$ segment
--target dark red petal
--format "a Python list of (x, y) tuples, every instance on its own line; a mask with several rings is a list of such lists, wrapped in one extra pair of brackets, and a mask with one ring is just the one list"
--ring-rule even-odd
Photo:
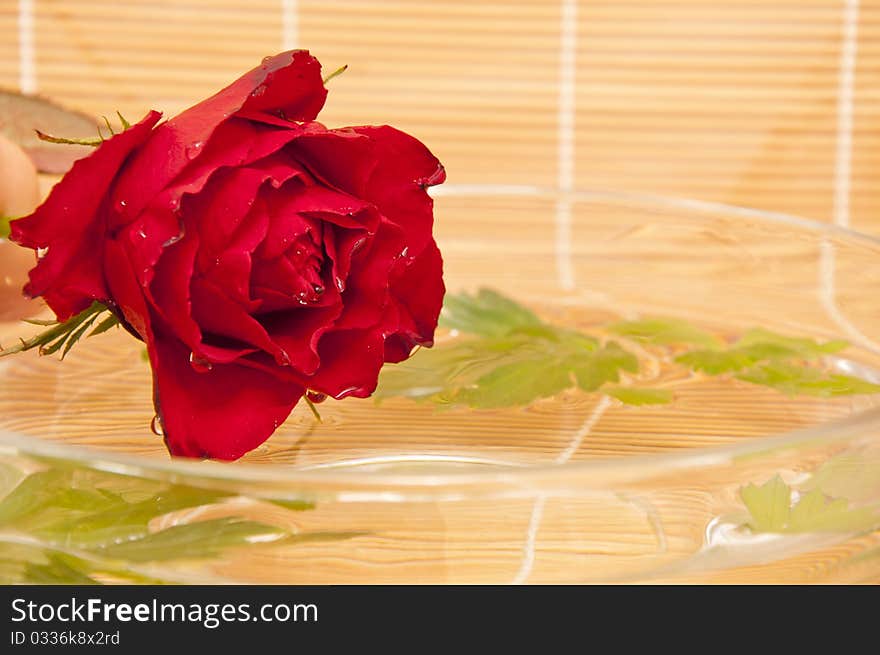
[(237, 364), (216, 364), (204, 372), (197, 372), (189, 362), (189, 349), (177, 340), (159, 333), (151, 345), (154, 356), (154, 377), (156, 409), (162, 423), (167, 446), (172, 455), (234, 460), (262, 444), (288, 416), (304, 392), (303, 388), (251, 367)]
[(352, 259), (351, 270), (348, 277), (343, 295), (344, 312), (335, 326), (340, 329), (360, 329), (375, 326), (379, 328), (385, 316), (385, 309), (389, 300), (390, 273), (405, 247), (405, 236), (399, 228), (383, 219), (374, 238), (358, 251)]
[(324, 307), (305, 308), (278, 312), (261, 317), (261, 321), (276, 343), (280, 345), (289, 356), (293, 368), (306, 375), (312, 375), (318, 367), (318, 345), (323, 335), (332, 327), (342, 310), (342, 304), (338, 300), (335, 304)]
[(445, 293), (445, 287), (442, 276), (443, 261), (440, 252), (433, 239), (419, 256), (404, 266), (396, 267), (391, 276), (391, 296), (399, 311), (398, 326), (393, 332), (404, 338), (403, 344), (410, 343), (410, 348), (414, 345), (431, 345)]
[(112, 240), (108, 240), (105, 247), (103, 264), (106, 272), (110, 295), (118, 309), (122, 314), (126, 321), (141, 337), (148, 345), (152, 337), (151, 318), (146, 300), (142, 288), (138, 282), (125, 251), (119, 242)]
[(354, 132), (367, 137), (371, 140), (377, 164), (370, 177), (363, 198), (375, 204), (383, 216), (400, 226), (407, 235), (410, 254), (414, 256), (420, 253), (431, 239), (433, 222), (433, 201), (424, 189), (445, 182), (445, 171), (439, 161), (420, 141), (409, 135), (388, 126), (368, 126), (349, 128)]
[(384, 361), (384, 347), (383, 340), (379, 330), (342, 330), (327, 333), (322, 337), (318, 348), (321, 365), (309, 383), (309, 388), (338, 399), (349, 396), (368, 397), (376, 388), (379, 371)]
[(329, 186), (357, 198), (366, 198), (367, 184), (377, 164), (377, 157), (374, 151), (374, 145), (371, 139), (345, 127), (344, 129), (319, 131), (313, 130), (303, 134), (286, 148), (293, 154), (320, 180)]
[(152, 129), (162, 115), (151, 111), (142, 121), (103, 143), (89, 156), (77, 161), (63, 179), (56, 184), (46, 200), (32, 215), (12, 222), (10, 239), (28, 248), (48, 248), (48, 252), (31, 272), (26, 292), (30, 295), (44, 297), (62, 321), (86, 307), (95, 299), (105, 299), (107, 295), (102, 265), (101, 247), (104, 239), (103, 204), (120, 167), (129, 155), (149, 138)]
[(217, 288), (208, 280), (201, 278), (193, 279), (191, 288), (192, 310), (193, 316), (205, 336), (209, 334), (249, 344), (265, 351), (273, 356), (280, 365), (289, 362), (288, 355), (275, 343), (261, 324), (225, 293)]
[[(218, 127), (241, 111), (246, 113), (261, 112), (283, 112), (286, 118), (299, 121), (313, 121), (326, 99), (319, 62), (305, 50), (286, 52), (267, 58), (258, 66), (213, 96), (195, 105), (157, 128), (148, 146), (132, 161), (126, 182), (119, 190), (119, 198), (127, 201), (132, 217), (148, 205), (151, 199), (176, 178), (193, 160), (197, 160)], [(223, 143), (222, 150), (238, 155), (240, 147), (251, 146), (251, 140), (216, 139)], [(283, 141), (286, 131), (270, 128), (269, 133)], [(289, 127), (299, 129), (295, 122)]]
[(184, 342), (191, 350), (198, 353), (202, 338), (201, 328), (192, 318), (192, 304), (190, 294), (190, 281), (193, 275), (195, 259), (200, 243), (199, 233), (189, 233), (181, 241), (166, 248), (156, 266), (154, 276), (147, 290), (147, 296), (157, 314), (161, 316), (168, 329), (180, 340)]
[(409, 358), (415, 345), (412, 340), (399, 334), (392, 334), (386, 338), (384, 345), (384, 358), (386, 363), (397, 363), (405, 360)]

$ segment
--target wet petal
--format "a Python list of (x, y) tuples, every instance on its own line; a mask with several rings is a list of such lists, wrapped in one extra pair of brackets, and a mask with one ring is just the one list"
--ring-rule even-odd
[(384, 361), (384, 350), (383, 339), (377, 330), (341, 330), (327, 333), (321, 338), (318, 349), (321, 363), (320, 367), (310, 381), (309, 388), (338, 399), (349, 396), (367, 397), (375, 390), (379, 371)]
[(230, 460), (236, 459), (263, 443), (288, 416), (304, 392), (302, 387), (251, 367), (237, 364), (215, 364), (208, 370), (200, 373), (191, 366), (189, 350), (177, 340), (160, 333), (151, 345), (154, 362), (154, 381), (156, 409), (161, 419), (168, 448), (172, 455)]
[[(283, 113), (286, 118), (297, 121), (313, 121), (323, 105), (326, 95), (321, 76), (321, 65), (306, 50), (286, 52), (267, 58), (258, 66), (213, 96), (195, 105), (157, 128), (149, 144), (129, 164), (125, 184), (121, 185), (117, 199), (125, 199), (133, 216), (140, 212), (159, 192), (170, 184), (193, 160), (197, 161), (217, 128), (241, 111), (245, 113)], [(224, 145), (220, 150), (226, 155), (239, 155), (238, 147), (252, 147), (252, 141), (245, 139), (231, 139), (227, 137), (216, 140)], [(286, 137), (286, 130), (268, 128), (269, 137), (279, 139), (278, 148)], [(241, 129), (259, 129), (250, 125)], [(299, 128), (296, 123), (291, 123), (291, 128)], [(211, 171), (217, 167), (212, 163)]]
[(12, 222), (10, 239), (28, 248), (48, 248), (48, 252), (31, 272), (26, 291), (31, 296), (43, 296), (62, 321), (87, 307), (94, 299), (105, 299), (107, 295), (102, 264), (101, 250), (105, 231), (104, 214), (106, 210), (105, 198), (117, 175), (122, 162), (149, 138), (153, 127), (162, 116), (156, 112), (150, 112), (142, 121), (103, 143), (89, 156), (77, 161), (65, 177), (55, 185), (46, 201), (32, 215)]

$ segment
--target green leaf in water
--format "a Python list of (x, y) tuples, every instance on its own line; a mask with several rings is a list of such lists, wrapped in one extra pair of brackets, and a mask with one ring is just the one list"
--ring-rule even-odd
[(819, 342), (810, 339), (784, 336), (761, 328), (755, 328), (748, 331), (732, 346), (724, 350), (712, 349), (694, 350), (675, 357), (677, 362), (711, 375), (741, 371), (761, 362), (799, 360), (813, 360), (825, 355), (836, 353), (850, 345), (844, 341)]
[(725, 346), (724, 341), (717, 336), (694, 326), (687, 322), (679, 319), (658, 317), (618, 322), (609, 326), (608, 330), (614, 333), (631, 339), (659, 345), (695, 345), (710, 349), (717, 349)]
[(306, 511), (315, 509), (316, 503), (313, 501), (305, 499), (265, 499), (266, 502), (294, 511)]
[(801, 485), (801, 489), (809, 491), (817, 488), (834, 497), (844, 497), (856, 502), (871, 501), (880, 497), (880, 450), (875, 446), (837, 455), (826, 461)]
[(783, 532), (788, 522), (790, 513), (791, 495), (791, 488), (777, 475), (759, 487), (751, 483), (740, 490), (740, 495), (751, 517), (749, 524), (753, 531), (760, 532)]
[(77, 558), (59, 553), (48, 553), (45, 563), (39, 563), (27, 562), (22, 573), (23, 580), (31, 584), (38, 584), (43, 585), (52, 584), (96, 585), (100, 583), (85, 572), (89, 567), (83, 566), (83, 562)]
[[(615, 341), (602, 344), (598, 338), (543, 322), (534, 313), (508, 298), (486, 288), (475, 294), (447, 295), (443, 316), (443, 324), (464, 334), (430, 349), (420, 351), (404, 363), (384, 367), (375, 396), (377, 400), (397, 396), (432, 401), (442, 405), (460, 404), (483, 409), (525, 406), (539, 399), (551, 397), (567, 389), (578, 387), (587, 392), (602, 390), (604, 384), (620, 382), (622, 373), (638, 374), (639, 366), (637, 357)], [(667, 391), (647, 390), (641, 393), (618, 393), (622, 401), (637, 404), (668, 402), (672, 395)]]
[(631, 353), (625, 350), (617, 342), (609, 342), (597, 350), (581, 358), (574, 358), (571, 363), (571, 367), (579, 387), (585, 391), (596, 391), (604, 384), (608, 382), (620, 382), (620, 371), (632, 373), (638, 373), (638, 359)]
[(807, 359), (811, 359), (824, 355), (837, 353), (847, 348), (850, 344), (843, 340), (836, 340), (821, 342), (806, 338), (784, 336), (761, 328), (754, 328), (747, 331), (738, 341), (736, 345), (741, 348), (756, 348), (753, 353), (760, 354), (763, 348), (764, 358), (797, 356)]
[(777, 475), (761, 486), (750, 484), (740, 490), (740, 495), (750, 515), (748, 525), (755, 532), (790, 533), (823, 532), (829, 531), (850, 532), (869, 531), (880, 525), (880, 514), (870, 508), (851, 508), (848, 501), (842, 498), (829, 498), (818, 487), (800, 495), (796, 503), (792, 504), (792, 489)]
[(173, 526), (139, 538), (108, 545), (100, 549), (101, 554), (107, 557), (135, 562), (159, 561), (183, 559), (203, 559), (215, 556), (227, 548), (246, 545), (257, 542), (276, 541), (289, 534), (286, 530), (266, 524), (232, 517), (226, 517)]
[[(136, 581), (145, 579), (143, 575), (130, 571), (126, 563), (214, 557), (227, 547), (282, 541), (292, 544), (303, 541), (351, 538), (361, 533), (316, 532), (293, 535), (283, 528), (237, 516), (177, 525), (157, 531), (151, 528), (156, 520), (172, 512), (222, 503), (232, 496), (230, 492), (81, 468), (66, 462), (46, 461), (52, 467), (26, 476), (0, 468), (2, 487), (8, 491), (0, 503), (0, 583), (43, 582), (83, 584), (96, 581), (94, 574), (107, 575), (113, 579)], [(303, 511), (315, 508), (314, 501), (296, 498), (264, 501), (292, 511)]]
[(440, 325), (471, 334), (490, 337), (507, 335), (520, 328), (541, 327), (545, 324), (531, 311), (512, 300), (490, 289), (481, 288), (475, 296), (465, 293), (446, 296), (440, 320)]
[(766, 362), (736, 374), (737, 379), (752, 383), (770, 387), (791, 395), (808, 395), (826, 397), (860, 394), (880, 393), (880, 385), (858, 378), (841, 374), (827, 373), (819, 369), (785, 362)]
[(641, 405), (668, 404), (674, 399), (674, 395), (672, 391), (667, 389), (630, 387), (607, 387), (602, 390), (605, 394), (614, 398), (628, 405)]
[(476, 380), (473, 385), (453, 390), (448, 397), (457, 402), (463, 402), (472, 407), (485, 408), (494, 408), (526, 405), (538, 399), (553, 396), (573, 385), (568, 372), (559, 362), (536, 353), (535, 357), (500, 365)]

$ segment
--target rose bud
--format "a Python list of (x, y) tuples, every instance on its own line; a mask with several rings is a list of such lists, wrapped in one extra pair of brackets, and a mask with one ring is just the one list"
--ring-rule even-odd
[(314, 121), (326, 98), (320, 64), (304, 50), (274, 56), (212, 97), (161, 124), (157, 111), (102, 144), (90, 156), (78, 161), (33, 214), (12, 223), (11, 239), (26, 248), (45, 249), (24, 290), (29, 296), (42, 296), (62, 322), (100, 300), (114, 311), (127, 328), (146, 343), (153, 374), (155, 404), (169, 450), (173, 455), (235, 459), (266, 441), (308, 390), (312, 397), (367, 397), (374, 391), (382, 364), (406, 359), (417, 345), (431, 345), (444, 293), (441, 256), (432, 235), (433, 211), (426, 187), (445, 180), (444, 168), (420, 141), (388, 126), (329, 129)]

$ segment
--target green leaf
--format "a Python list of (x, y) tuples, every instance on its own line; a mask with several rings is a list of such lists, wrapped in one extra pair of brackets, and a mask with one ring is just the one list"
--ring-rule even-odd
[(578, 386), (585, 391), (595, 391), (608, 382), (618, 382), (620, 378), (620, 370), (636, 374), (638, 370), (638, 360), (633, 354), (625, 350), (615, 342), (609, 342), (604, 346), (587, 356), (584, 360), (576, 362), (572, 367)]
[(534, 313), (514, 301), (486, 288), (481, 288), (475, 297), (465, 293), (458, 295), (448, 295), (445, 300), (440, 322), (444, 326), (471, 334), (491, 337), (507, 335), (518, 329), (532, 327), (544, 327), (543, 323)]
[(88, 329), (99, 317), (103, 313), (109, 311), (107, 307), (96, 300), (91, 306), (62, 323), (45, 321), (44, 322), (30, 321), (36, 324), (46, 325), (48, 329), (28, 339), (21, 339), (17, 344), (0, 350), (1, 357), (37, 348), (41, 355), (50, 355), (61, 350), (63, 358), (82, 337)]
[(61, 359), (64, 359), (71, 349), (94, 323), (98, 317), (98, 314), (95, 314), (82, 323), (76, 330), (71, 332), (69, 337), (65, 340), (61, 355)]
[(57, 553), (49, 553), (46, 557), (46, 563), (27, 562), (22, 573), (22, 580), (30, 584), (48, 585), (53, 584), (98, 585), (98, 581), (86, 573), (90, 567), (84, 565), (85, 563), (77, 558)]
[(740, 490), (741, 497), (750, 515), (748, 524), (754, 532), (795, 533), (834, 531), (845, 532), (859, 532), (872, 530), (880, 525), (880, 515), (874, 508), (850, 508), (848, 500), (841, 498), (830, 498), (817, 487), (801, 495), (795, 505), (791, 505), (792, 489), (778, 475), (759, 487), (751, 483)]
[(840, 374), (829, 374), (819, 369), (796, 365), (784, 362), (770, 362), (761, 364), (737, 374), (736, 378), (751, 383), (771, 387), (791, 395), (800, 394), (827, 397), (858, 394), (880, 393), (880, 386), (858, 378)]
[(827, 498), (821, 490), (815, 489), (802, 496), (796, 505), (792, 508), (787, 528), (787, 532), (848, 531), (858, 531), (870, 529), (875, 525), (880, 524), (880, 516), (866, 508), (850, 509), (848, 501), (842, 498), (834, 499)]
[(471, 386), (460, 390), (455, 398), (473, 407), (482, 408), (495, 408), (526, 405), (538, 399), (553, 396), (572, 385), (568, 372), (561, 362), (540, 357), (500, 365), (481, 377)]
[[(238, 546), (256, 547), (263, 542), (294, 544), (308, 541), (345, 539), (364, 534), (360, 532), (320, 532), (292, 534), (286, 529), (237, 516), (233, 516), (179, 525), (156, 531), (151, 528), (157, 519), (176, 511), (221, 503), (231, 496), (230, 492), (81, 468), (64, 461), (46, 459), (39, 461), (52, 467), (23, 476), (20, 472), (0, 465), (0, 493), (7, 492), (0, 502), (0, 583), (63, 583), (84, 584), (97, 582), (95, 575), (106, 575), (119, 580), (156, 582), (130, 569), (135, 563), (215, 557), (227, 548)], [(316, 505), (309, 499), (264, 499), (269, 503), (294, 511), (312, 510)]]
[(674, 398), (673, 392), (667, 389), (628, 387), (604, 387), (602, 392), (626, 404), (637, 406), (641, 405), (664, 404), (670, 403)]
[(5, 216), (0, 215), (0, 239), (5, 239), (9, 237), (10, 231), (10, 222), (16, 218)]
[(119, 320), (116, 315), (111, 313), (111, 314), (102, 320), (89, 335), (89, 337), (99, 335), (120, 324)]
[(20, 543), (0, 541), (0, 584), (74, 584), (93, 585), (98, 583), (91, 575), (93, 567), (89, 562), (78, 557), (44, 548), (34, 543)]
[(637, 340), (659, 345), (695, 345), (710, 349), (717, 349), (724, 346), (724, 341), (716, 336), (679, 319), (669, 318), (647, 318), (638, 320), (618, 322), (609, 326), (608, 330), (616, 334)]
[(290, 500), (284, 499), (265, 499), (265, 501), (278, 506), (294, 511), (305, 511), (314, 509), (316, 505), (314, 501), (303, 499), (294, 499)]
[(740, 490), (740, 495), (751, 517), (749, 524), (753, 531), (760, 532), (783, 532), (788, 523), (790, 514), (791, 490), (778, 474), (770, 480), (761, 486), (750, 484)]
[(845, 349), (850, 345), (847, 341), (839, 340), (820, 342), (806, 338), (790, 337), (769, 331), (762, 328), (754, 328), (747, 331), (737, 342), (737, 346), (743, 348), (749, 347), (758, 349), (750, 351), (756, 354), (760, 353), (761, 349), (765, 349), (764, 358), (783, 357), (794, 355), (806, 358), (813, 358), (828, 354), (833, 354)]
[(51, 470), (31, 474), (20, 481), (12, 491), (5, 496), (0, 504), (0, 526), (5, 526), (53, 504), (59, 495), (70, 483), (72, 475), (69, 471)]
[(757, 362), (749, 353), (736, 350), (694, 350), (675, 357), (675, 361), (685, 365), (696, 371), (701, 371), (711, 375), (718, 375), (723, 373), (741, 370)]
[(230, 547), (250, 545), (255, 539), (275, 541), (289, 534), (286, 530), (262, 523), (234, 518), (220, 518), (173, 526), (139, 538), (109, 545), (100, 549), (101, 554), (107, 557), (135, 562), (211, 558)]
[(128, 130), (131, 126), (130, 122), (117, 110), (116, 113), (124, 130)]
[(695, 350), (676, 357), (676, 361), (697, 370), (713, 375), (729, 372), (740, 371), (760, 362), (798, 360), (812, 360), (821, 356), (834, 353), (849, 346), (845, 341), (835, 341), (820, 343), (808, 339), (790, 338), (761, 329), (754, 329), (749, 331), (731, 348), (724, 350)]
[(823, 463), (800, 488), (808, 491), (817, 488), (834, 497), (844, 497), (856, 502), (873, 500), (880, 497), (880, 453), (875, 449), (843, 453), (835, 456)]

